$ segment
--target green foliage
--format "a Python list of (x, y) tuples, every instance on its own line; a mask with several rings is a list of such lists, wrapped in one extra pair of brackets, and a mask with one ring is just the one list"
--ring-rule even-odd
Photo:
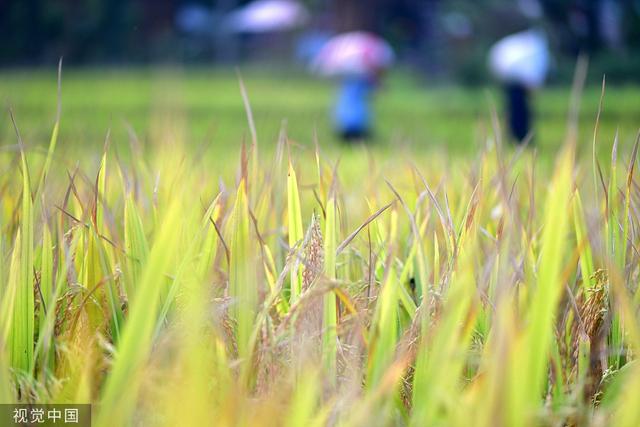
[(103, 389), (100, 401), (102, 409), (96, 422), (98, 426), (115, 424), (122, 425), (131, 417), (135, 406), (138, 384), (141, 379), (140, 374), (153, 345), (152, 339), (158, 311), (160, 289), (165, 281), (166, 268), (175, 252), (179, 235), (176, 230), (180, 225), (179, 221), (181, 208), (177, 203), (169, 207), (163, 218), (140, 281), (136, 290), (122, 338), (116, 351), (114, 362)]
[[(289, 164), (283, 168), (284, 137), (271, 161), (269, 149), (256, 150), (260, 116), (254, 117), (245, 100), (253, 144), (250, 153), (243, 150), (239, 167), (226, 155), (223, 165), (212, 166), (201, 150), (187, 144), (179, 128), (173, 134), (162, 110), (155, 139), (142, 148), (132, 135), (132, 157), (122, 153), (115, 142), (101, 153), (82, 148), (80, 168), (69, 170), (57, 151), (72, 149), (57, 122), (45, 159), (20, 141), (19, 158), (10, 149), (0, 152), (0, 164), (9, 167), (19, 159), (20, 173), (0, 175), (0, 282), (0, 402), (94, 402), (96, 425), (313, 425), (638, 425), (640, 326), (638, 322), (639, 268), (638, 177), (633, 173), (638, 147), (621, 131), (611, 164), (601, 167), (599, 154), (587, 160), (580, 145), (563, 147), (557, 156), (512, 150), (496, 142), (500, 135), (483, 138), (476, 160), (407, 148), (412, 162), (385, 147), (343, 148), (338, 164), (333, 147), (319, 138), (311, 155), (308, 140), (289, 141)], [(35, 199), (32, 195), (29, 169), (41, 171)], [(596, 186), (582, 173), (593, 160)]]

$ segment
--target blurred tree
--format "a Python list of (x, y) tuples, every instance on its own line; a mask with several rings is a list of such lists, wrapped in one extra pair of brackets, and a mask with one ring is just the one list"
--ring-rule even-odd
[[(588, 51), (593, 58), (603, 58), (603, 69), (614, 68), (617, 75), (640, 79), (640, 0), (464, 0), (299, 0), (312, 11), (312, 27), (339, 32), (358, 30), (374, 31), (390, 41), (401, 61), (418, 67), (432, 75), (456, 75), (461, 71), (481, 81), (487, 47), (499, 38), (534, 24), (544, 26), (558, 52), (566, 55), (571, 63), (577, 51)], [(240, 58), (238, 38), (224, 37), (215, 25), (210, 34), (212, 41), (201, 41), (211, 47), (198, 50), (202, 56), (183, 54), (190, 46), (177, 28), (176, 17), (179, 11), (187, 5), (197, 4), (209, 10), (216, 23), (231, 10), (252, 0), (0, 0), (0, 65), (55, 63), (63, 55), (67, 63), (142, 62), (176, 60), (236, 61)]]

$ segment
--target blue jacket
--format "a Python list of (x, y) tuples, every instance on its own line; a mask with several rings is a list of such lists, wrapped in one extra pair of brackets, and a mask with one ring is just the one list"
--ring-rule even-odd
[(369, 78), (363, 77), (348, 77), (342, 81), (334, 111), (334, 120), (337, 130), (342, 131), (367, 131), (371, 123), (371, 117), (370, 100), (373, 89), (373, 85)]

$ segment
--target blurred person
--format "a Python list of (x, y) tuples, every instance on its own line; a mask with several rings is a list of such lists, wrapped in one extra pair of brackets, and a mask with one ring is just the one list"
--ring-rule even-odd
[(372, 114), (370, 105), (373, 92), (375, 88), (375, 82), (373, 78), (368, 76), (347, 76), (342, 79), (339, 90), (333, 116), (335, 130), (342, 140), (349, 142), (353, 141), (364, 140), (370, 137), (371, 131)]
[(549, 66), (549, 53), (545, 34), (541, 30), (531, 29), (510, 35), (500, 40), (489, 51), (489, 66), (492, 73), (503, 84), (509, 129), (511, 134), (517, 143), (523, 143), (531, 139), (531, 132), (532, 114), (530, 104), (530, 100), (533, 90), (542, 86), (546, 77)]
[(333, 118), (335, 131), (344, 142), (362, 141), (372, 136), (373, 118), (371, 104), (374, 92), (386, 69), (393, 63), (394, 57), (393, 51), (386, 41), (370, 33), (361, 31), (342, 33), (330, 39), (322, 48), (312, 63), (312, 68), (321, 75), (337, 77), (341, 80), (333, 113)]
[(529, 89), (523, 84), (516, 82), (510, 82), (505, 84), (505, 102), (507, 106), (507, 118), (511, 135), (515, 138), (517, 143), (522, 143), (529, 134), (531, 127), (531, 113), (529, 95)]

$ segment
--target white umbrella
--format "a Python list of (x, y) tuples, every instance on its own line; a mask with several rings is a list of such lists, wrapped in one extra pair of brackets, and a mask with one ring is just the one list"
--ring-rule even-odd
[(371, 75), (391, 66), (394, 60), (394, 52), (388, 43), (374, 34), (359, 31), (341, 34), (329, 39), (321, 49), (311, 65), (313, 71), (325, 76), (356, 75)]
[(541, 87), (547, 75), (550, 60), (546, 37), (541, 31), (529, 30), (508, 36), (496, 43), (491, 49), (489, 55), (489, 67), (493, 74), (502, 81), (518, 83), (532, 88)]
[(308, 19), (309, 15), (307, 11), (302, 5), (295, 1), (291, 0), (257, 0), (249, 4), (230, 13), (225, 22), (225, 28), (232, 32), (245, 33), (261, 33), (283, 31), (290, 30), (304, 25)]

